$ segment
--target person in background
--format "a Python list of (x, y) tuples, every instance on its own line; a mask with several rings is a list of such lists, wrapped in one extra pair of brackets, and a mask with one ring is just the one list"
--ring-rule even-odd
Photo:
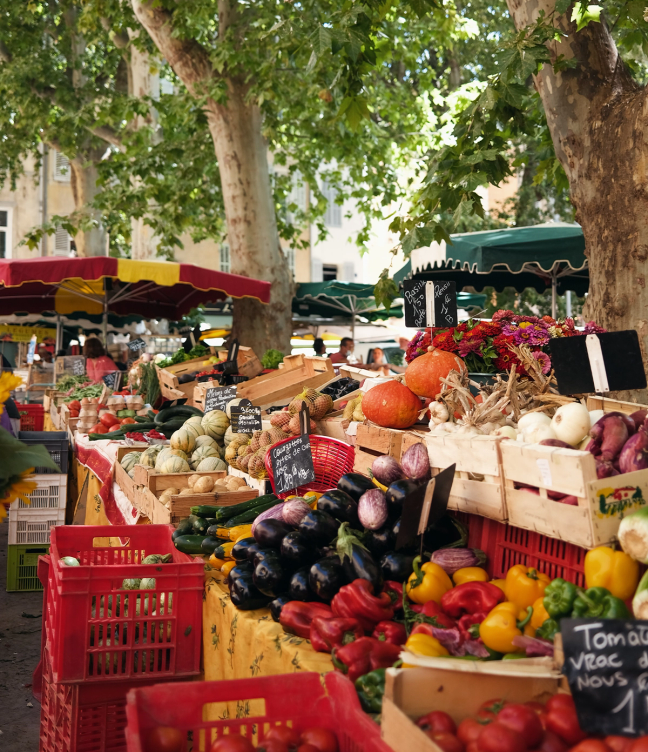
[(104, 348), (99, 339), (95, 337), (91, 337), (86, 339), (83, 350), (83, 353), (86, 358), (86, 370), (89, 380), (93, 383), (97, 383), (101, 381), (103, 376), (118, 370), (117, 366), (111, 358), (107, 356)]
[(367, 367), (375, 371), (379, 371), (384, 376), (389, 376), (389, 365), (382, 348), (377, 347), (372, 349), (371, 359)]
[(115, 362), (117, 367), (120, 371), (124, 372), (129, 369), (127, 363), (128, 359), (128, 350), (120, 350), (118, 358)]
[(349, 362), (349, 358), (353, 352), (354, 348), (354, 340), (348, 337), (345, 337), (341, 339), (339, 351), (329, 356), (332, 364), (344, 364)]
[(313, 347), (315, 356), (323, 357), (327, 357), (326, 347), (322, 338), (315, 338)]

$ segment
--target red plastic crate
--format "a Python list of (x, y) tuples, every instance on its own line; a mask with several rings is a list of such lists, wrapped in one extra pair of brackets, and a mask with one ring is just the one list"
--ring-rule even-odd
[(510, 567), (516, 564), (524, 564), (548, 575), (552, 578), (561, 577), (575, 583), (580, 586), (584, 586), (584, 560), (587, 550), (577, 546), (524, 529), (515, 527), (474, 515), (467, 515), (472, 518), (468, 521), (469, 533), (469, 546), (483, 550), (488, 556), (487, 568), (494, 578), (503, 578)]
[(44, 425), (44, 409), (42, 404), (36, 404), (16, 403), (20, 416), (20, 431), (43, 431)]
[[(309, 436), (314, 469), (316, 477), (315, 481), (293, 490), (278, 494), (278, 498), (285, 498), (290, 495), (295, 494), (299, 496), (309, 491), (322, 492), (336, 487), (340, 479), (344, 474), (352, 472), (355, 458), (355, 449), (350, 445), (337, 439), (316, 435)], [(274, 491), (275, 487), (270, 452), (265, 456), (265, 465)], [(278, 446), (291, 440), (290, 438), (277, 442), (274, 446)]]
[[(172, 527), (167, 525), (128, 526), (65, 526), (52, 528), (47, 601), (45, 618), (46, 638), (51, 647), (52, 670), (55, 681), (60, 683), (88, 681), (104, 682), (155, 678), (159, 681), (178, 676), (193, 676), (200, 672), (204, 562), (199, 559), (195, 561), (175, 549), (171, 539)], [(123, 579), (155, 577), (156, 588), (144, 590), (122, 589)], [(157, 565), (139, 564), (148, 554), (173, 554), (172, 563)], [(95, 539), (122, 540), (122, 547), (94, 546)], [(79, 567), (60, 565), (60, 558), (71, 555), (82, 563)]]
[(42, 657), (43, 666), (41, 708), (39, 752), (126, 752), (126, 704), (128, 692), (135, 686), (153, 685), (155, 679), (145, 683), (129, 681), (111, 682), (103, 684), (92, 683), (68, 684), (59, 684), (54, 681), (49, 653), (46, 648)]
[[(306, 672), (228, 681), (199, 682), (183, 685), (181, 697), (174, 685), (163, 684), (144, 689), (136, 688), (129, 693), (127, 703), (127, 752), (145, 752), (147, 735), (156, 727), (161, 725), (179, 728), (185, 737), (182, 752), (208, 752), (215, 739), (228, 733), (248, 735), (257, 746), (272, 726), (286, 725), (302, 730), (310, 726), (326, 727), (336, 732), (341, 752), (393, 752), (380, 738), (380, 727), (361, 709), (353, 684), (347, 678), (336, 672), (325, 675), (326, 691), (322, 686), (319, 673)], [(221, 720), (206, 720), (208, 709), (210, 715)]]

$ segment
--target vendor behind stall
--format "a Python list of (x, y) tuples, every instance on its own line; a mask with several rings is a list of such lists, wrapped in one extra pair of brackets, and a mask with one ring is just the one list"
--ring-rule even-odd
[(101, 381), (104, 375), (114, 372), (118, 370), (116, 364), (106, 353), (104, 348), (99, 339), (95, 337), (86, 338), (83, 353), (86, 358), (86, 370), (89, 378), (93, 383), (97, 383)]

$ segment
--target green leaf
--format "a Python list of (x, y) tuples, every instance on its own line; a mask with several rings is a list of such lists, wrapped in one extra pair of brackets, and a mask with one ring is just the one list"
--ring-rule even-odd
[(0, 467), (0, 478), (7, 478), (15, 476), (35, 467), (42, 467), (59, 471), (59, 467), (51, 458), (46, 448), (41, 445), (27, 445), (16, 439), (4, 429), (0, 427), (0, 456), (4, 457)]
[(378, 283), (374, 286), (374, 297), (378, 306), (383, 305), (388, 310), (391, 308), (391, 304), (399, 294), (399, 288), (395, 281), (389, 277), (389, 269), (385, 268), (380, 275)]
[(602, 6), (594, 5), (589, 5), (585, 2), (576, 2), (572, 11), (571, 18), (571, 22), (577, 21), (577, 31), (579, 31), (587, 26), (591, 22), (596, 22), (600, 23), (600, 15), (602, 10)]

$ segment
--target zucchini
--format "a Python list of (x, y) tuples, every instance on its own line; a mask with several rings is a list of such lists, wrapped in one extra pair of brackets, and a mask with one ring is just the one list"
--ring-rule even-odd
[(181, 520), (176, 527), (175, 531), (172, 534), (172, 539), (178, 538), (178, 536), (190, 534), (193, 532), (193, 524), (189, 518)]
[(159, 425), (175, 417), (182, 417), (183, 421), (191, 417), (196, 416), (202, 417), (204, 415), (203, 411), (191, 406), (185, 405), (178, 406), (170, 407), (159, 411), (155, 417), (155, 423)]
[(220, 538), (222, 543), (223, 542), (231, 540), (229, 536), (229, 531), (218, 524), (213, 524), (208, 527), (207, 532), (211, 537)]
[(200, 517), (196, 517), (193, 523), (193, 530), (195, 534), (207, 535), (207, 528), (209, 527), (206, 520)]
[(245, 502), (228, 506), (217, 506), (203, 505), (191, 507), (191, 514), (203, 517), (214, 517), (219, 522), (221, 522), (251, 509), (265, 505), (268, 501), (272, 500), (275, 504), (279, 503), (279, 499), (273, 494), (267, 494)]
[(215, 548), (213, 552), (217, 558), (221, 559), (225, 559), (231, 557), (231, 552), (235, 544), (232, 542), (223, 543), (223, 541), (219, 541), (219, 544), (217, 548)]
[(176, 549), (183, 553), (191, 555), (195, 554), (199, 555), (205, 553), (202, 549), (202, 542), (208, 536), (198, 535), (192, 535), (188, 534), (179, 536), (173, 541)]
[(274, 499), (261, 506), (244, 512), (236, 516), (231, 518), (225, 522), (225, 527), (229, 528), (244, 524), (253, 522), (259, 514), (275, 506), (280, 503), (278, 499)]
[[(220, 550), (220, 541), (214, 538), (208, 536), (203, 539), (201, 545), (201, 552), (205, 555), (210, 556), (219, 550)], [(217, 558), (222, 558), (224, 557), (217, 556)]]

